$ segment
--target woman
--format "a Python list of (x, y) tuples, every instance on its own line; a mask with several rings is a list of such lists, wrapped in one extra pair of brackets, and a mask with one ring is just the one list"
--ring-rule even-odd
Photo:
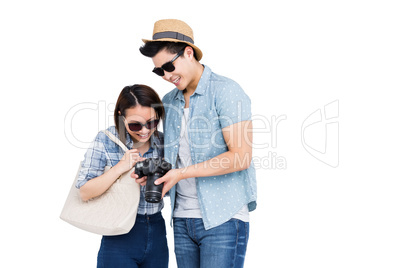
[[(118, 145), (107, 137), (105, 133), (99, 132), (87, 151), (76, 187), (80, 189), (80, 194), (83, 200), (88, 200), (102, 194), (118, 179), (120, 175), (128, 171), (139, 161), (153, 157), (163, 157), (162, 134), (156, 130), (159, 120), (164, 118), (164, 109), (157, 93), (150, 87), (143, 85), (126, 86), (120, 94), (117, 101), (114, 113), (115, 126), (109, 127), (109, 131), (120, 139), (129, 149), (125, 154)], [(165, 223), (161, 213), (163, 206), (163, 200), (159, 203), (146, 203), (144, 193), (145, 187), (141, 185), (141, 193), (138, 213), (135, 224), (131, 231), (127, 234), (114, 236), (103, 236), (98, 256), (98, 267), (168, 267), (168, 249), (167, 245)], [(105, 166), (113, 166), (110, 170), (104, 173)], [(144, 180), (136, 180), (140, 183)]]

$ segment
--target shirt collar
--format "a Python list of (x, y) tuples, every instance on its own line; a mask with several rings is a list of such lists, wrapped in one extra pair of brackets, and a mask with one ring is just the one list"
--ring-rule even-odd
[(203, 95), (208, 87), (208, 86), (212, 71), (211, 70), (208, 66), (204, 65), (203, 64), (204, 68), (203, 72), (199, 81), (196, 89), (194, 93), (195, 94)]

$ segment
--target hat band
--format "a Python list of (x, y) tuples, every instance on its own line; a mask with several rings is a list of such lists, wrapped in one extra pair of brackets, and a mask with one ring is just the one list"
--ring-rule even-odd
[(153, 36), (153, 40), (156, 40), (164, 38), (171, 38), (183, 41), (189, 42), (193, 44), (194, 44), (194, 41), (189, 37), (178, 32), (166, 31), (168, 32), (163, 32), (155, 33)]

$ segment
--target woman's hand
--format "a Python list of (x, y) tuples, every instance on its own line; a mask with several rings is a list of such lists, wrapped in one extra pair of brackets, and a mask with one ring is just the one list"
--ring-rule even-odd
[(131, 177), (135, 179), (137, 183), (141, 185), (141, 186), (145, 186), (147, 181), (147, 176), (145, 176), (141, 178), (137, 177), (139, 176), (133, 172), (131, 175)]
[(162, 192), (162, 199), (168, 191), (183, 178), (183, 169), (171, 169), (171, 170), (167, 172), (164, 176), (160, 178), (155, 181), (155, 185), (160, 185), (158, 184), (164, 183), (163, 189)]
[(114, 168), (118, 168), (117, 169), (121, 175), (122, 174), (125, 172), (129, 171), (137, 162), (145, 160), (145, 158), (140, 157), (139, 153), (137, 149), (132, 149), (127, 151), (126, 152), (120, 161), (116, 164)]

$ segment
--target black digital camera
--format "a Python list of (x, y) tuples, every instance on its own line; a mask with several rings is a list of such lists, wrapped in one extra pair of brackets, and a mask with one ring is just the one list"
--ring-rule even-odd
[(162, 158), (148, 158), (143, 161), (135, 163), (135, 172), (140, 178), (146, 176), (147, 176), (147, 179), (145, 191), (145, 200), (150, 203), (157, 203), (161, 201), (163, 183), (159, 185), (154, 184), (155, 180), (163, 176), (172, 168), (171, 164), (167, 162)]

